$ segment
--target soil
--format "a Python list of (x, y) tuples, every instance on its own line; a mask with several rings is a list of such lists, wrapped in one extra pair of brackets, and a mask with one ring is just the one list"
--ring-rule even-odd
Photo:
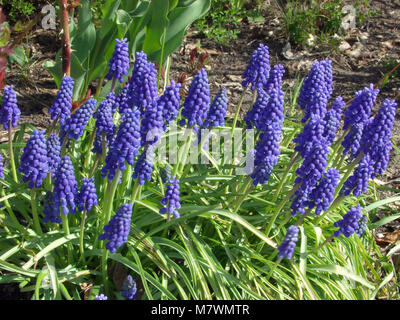
[[(210, 58), (205, 66), (208, 72), (211, 92), (213, 97), (222, 86), (226, 86), (230, 100), (228, 115), (232, 116), (242, 91), (241, 76), (254, 50), (262, 43), (269, 47), (271, 65), (282, 64), (286, 69), (283, 86), (289, 91), (295, 84), (296, 78), (306, 76), (314, 60), (328, 58), (332, 61), (334, 84), (333, 97), (342, 96), (347, 102), (353, 98), (355, 92), (372, 83), (377, 84), (390, 69), (386, 62), (393, 61), (400, 62), (400, 0), (385, 1), (381, 0), (370, 1), (372, 11), (378, 12), (374, 17), (368, 17), (362, 27), (355, 28), (341, 38), (351, 46), (345, 52), (329, 45), (318, 45), (306, 48), (291, 47), (291, 59), (287, 59), (287, 40), (282, 32), (282, 19), (274, 0), (263, 10), (264, 22), (251, 22), (243, 20), (240, 27), (241, 31), (237, 39), (224, 46), (216, 44), (213, 40), (202, 37), (198, 31), (191, 27), (188, 32), (180, 49), (172, 55), (171, 78), (175, 80), (184, 72), (188, 73), (185, 86), (186, 90), (192, 79), (188, 69), (190, 52), (200, 40), (202, 52), (208, 53)], [(29, 43), (32, 53), (31, 63), (24, 69), (14, 65), (7, 75), (6, 84), (14, 84), (22, 114), (21, 122), (29, 122), (40, 128), (47, 128), (50, 122), (47, 111), (57, 92), (57, 88), (49, 72), (42, 68), (42, 63), (48, 60), (54, 60), (57, 51), (60, 47), (59, 32), (50, 30), (44, 30), (38, 27), (29, 34)], [(390, 163), (386, 172), (378, 178), (385, 185), (400, 190), (400, 154), (393, 149)], [(375, 108), (379, 108), (383, 100), (396, 98), (399, 105), (400, 71), (381, 89)], [(377, 239), (392, 236), (393, 240), (381, 241), (382, 251), (398, 240), (392, 234), (400, 234), (400, 221), (396, 220), (375, 232)], [(23, 294), (19, 294), (15, 285), (0, 285), (0, 299), (12, 298), (17, 299), (27, 299)], [(400, 149), (400, 112), (398, 110), (393, 135), (393, 141)], [(250, 106), (251, 95), (249, 94), (244, 102), (241, 117)], [(7, 140), (6, 133), (0, 130), (0, 143)], [(392, 204), (393, 210), (399, 210), (400, 202)], [(385, 191), (382, 196), (389, 196), (396, 193), (392, 191)], [(379, 212), (377, 217), (382, 218), (388, 212)]]

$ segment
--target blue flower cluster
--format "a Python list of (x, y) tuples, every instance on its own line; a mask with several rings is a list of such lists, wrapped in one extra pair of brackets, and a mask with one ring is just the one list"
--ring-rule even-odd
[(151, 179), (151, 175), (153, 170), (154, 152), (154, 147), (150, 145), (144, 149), (138, 160), (135, 165), (134, 172), (132, 176), (133, 180), (134, 179), (138, 178), (138, 182), (142, 187), (144, 185), (146, 181), (150, 181)]
[(309, 119), (311, 115), (316, 115), (322, 118), (324, 118), (326, 111), (326, 107), (332, 93), (332, 70), (331, 61), (327, 59), (320, 61), (315, 61), (308, 75), (305, 79), (301, 89), (298, 101), (300, 108), (305, 110), (305, 114), (302, 120), (303, 124)]
[(56, 169), (57, 169), (61, 160), (61, 145), (59, 136), (55, 133), (52, 133), (47, 142), (47, 151), (48, 161), (49, 173), (50, 171), (52, 173), (52, 177), (54, 177)]
[(137, 154), (140, 147), (140, 133), (139, 112), (136, 107), (134, 110), (129, 110), (123, 115), (122, 122), (118, 130), (117, 136), (112, 144), (105, 160), (106, 164), (102, 169), (102, 178), (107, 176), (110, 181), (114, 178), (116, 169), (118, 168), (123, 171), (126, 168), (125, 161), (130, 165), (134, 165), (134, 159)]
[(87, 101), (70, 116), (61, 127), (61, 130), (67, 134), (69, 138), (73, 138), (73, 139), (77, 140), (83, 135), (85, 128), (93, 114), (97, 103), (96, 99), (91, 98)]
[(98, 240), (108, 240), (105, 246), (111, 253), (115, 253), (117, 249), (127, 242), (130, 230), (130, 226), (132, 213), (132, 204), (128, 203), (130, 204), (125, 204), (120, 207), (115, 214), (104, 228), (104, 233), (99, 236)]
[(129, 98), (128, 94), (129, 90), (129, 84), (127, 84), (121, 89), (117, 96), (115, 100), (115, 103), (118, 109), (119, 113), (123, 114), (129, 109), (133, 109), (130, 107), (132, 107), (129, 103)]
[(154, 67), (154, 64), (147, 61), (147, 55), (142, 51), (136, 53), (136, 58), (133, 69), (131, 78), (129, 84), (128, 97), (129, 95), (129, 104), (133, 105), (138, 107), (142, 117), (145, 109), (149, 106), (154, 103), (158, 96), (157, 83), (156, 76), (157, 78), (157, 72)]
[(376, 116), (367, 124), (363, 134), (362, 140), (363, 142), (361, 149), (365, 154), (369, 154), (374, 162), (374, 172), (371, 178), (373, 178), (378, 174), (382, 174), (384, 170), (386, 170), (389, 159), (390, 152), (392, 148), (392, 144), (391, 140), (393, 127), (395, 119), (397, 103), (393, 100), (385, 99)]
[(328, 146), (325, 140), (321, 140), (320, 142), (316, 142), (312, 147), (303, 162), (301, 166), (295, 171), (298, 176), (295, 181), (295, 185), (299, 184), (299, 187), (295, 194), (296, 197), (292, 203), (292, 215), (295, 216), (298, 212), (304, 215), (305, 211), (305, 207), (307, 203), (307, 199), (310, 197), (313, 190), (322, 176), (325, 171), (327, 165), (327, 161), (329, 152)]
[(222, 126), (226, 125), (225, 124), (225, 118), (228, 106), (228, 99), (226, 91), (226, 88), (223, 86), (219, 91), (215, 97), (208, 112), (206, 120), (204, 123), (204, 128), (214, 127), (214, 128)]
[(43, 210), (44, 215), (43, 222), (46, 223), (50, 222), (53, 223), (61, 224), (62, 222), (61, 218), (60, 217), (60, 208), (55, 206), (53, 199), (54, 199), (54, 195), (52, 191), (47, 191), (44, 199)]
[(17, 102), (17, 97), (12, 85), (4, 88), (4, 93), (2, 102), (2, 106), (0, 110), (0, 119), (3, 124), (5, 130), (9, 130), (9, 126), (11, 123), (11, 127), (17, 127), (18, 122), (20, 118), (21, 113), (18, 107)]
[(338, 221), (334, 223), (334, 227), (338, 227), (339, 229), (340, 230), (335, 231), (334, 236), (337, 237), (341, 234), (345, 235), (347, 238), (349, 237), (358, 230), (360, 233), (359, 220), (363, 217), (362, 212), (363, 208), (359, 205), (356, 207), (354, 207), (349, 210), (343, 217), (343, 219)]
[[(170, 124), (173, 120), (177, 118), (180, 108), (180, 92), (181, 84), (171, 81), (171, 85), (167, 86), (162, 96), (158, 100), (157, 102), (159, 106), (163, 111), (163, 115), (166, 122), (166, 124)], [(164, 131), (167, 129), (164, 127)]]
[(340, 192), (345, 195), (349, 195), (352, 191), (354, 196), (359, 196), (363, 193), (367, 191), (369, 180), (374, 172), (373, 161), (369, 154), (365, 154), (362, 159), (357, 168), (349, 178), (345, 182)]
[(297, 137), (293, 138), (293, 142), (297, 144), (294, 149), (294, 150), (299, 152), (303, 158), (306, 158), (315, 144), (316, 144), (323, 140), (323, 138), (325, 127), (325, 123), (323, 119), (316, 115), (312, 115), (309, 120), (304, 127), (303, 132), (300, 132)]
[[(183, 107), (182, 114), (188, 121), (188, 126), (191, 127), (195, 126), (196, 124), (200, 127), (202, 127), (203, 123), (207, 116), (210, 106), (210, 94), (208, 78), (206, 71), (202, 68), (195, 76), (192, 82), (187, 96), (184, 102)], [(180, 123), (181, 127), (185, 124), (185, 120), (182, 119)]]
[(179, 179), (177, 179), (173, 176), (168, 182), (168, 185), (166, 191), (165, 196), (161, 201), (161, 203), (164, 207), (160, 211), (161, 214), (173, 214), (175, 218), (179, 218), (180, 216), (179, 212), (180, 211), (176, 210), (181, 208), (180, 199), (180, 192)]
[(361, 238), (367, 228), (368, 221), (368, 217), (366, 215), (362, 215), (358, 222), (358, 228), (356, 228), (355, 232), (359, 238)]
[(116, 39), (116, 44), (114, 52), (112, 57), (109, 62), (109, 72), (106, 78), (109, 80), (116, 79), (121, 83), (123, 83), (123, 76), (127, 75), (129, 70), (129, 52), (127, 40), (126, 38), (122, 39), (123, 40)]
[(49, 171), (48, 160), (48, 155), (47, 148), (46, 139), (44, 135), (44, 130), (42, 131), (34, 130), (25, 147), (24, 148), (23, 153), (20, 159), (20, 163), (19, 172), (24, 173), (23, 181), (28, 183), (29, 188), (39, 188), (42, 184), (43, 180), (46, 176)]
[(278, 254), (278, 259), (282, 259), (286, 257), (289, 259), (291, 259), (293, 255), (294, 251), (294, 249), (298, 240), (298, 235), (299, 229), (297, 226), (293, 225), (289, 227), (284, 239), (280, 246), (278, 248), (279, 253)]
[(126, 279), (125, 279), (123, 283), (121, 296), (128, 299), (129, 300), (135, 300), (136, 298), (137, 289), (135, 280), (131, 277), (133, 276), (128, 275)]
[(98, 204), (97, 198), (96, 187), (94, 183), (94, 178), (89, 179), (84, 177), (80, 192), (77, 196), (77, 202), (78, 210), (82, 212), (83, 210), (89, 211), (93, 208), (92, 207)]
[(345, 105), (345, 101), (340, 96), (335, 99), (335, 100), (329, 110), (325, 115), (324, 120), (325, 125), (324, 129), (323, 136), (326, 140), (329, 146), (330, 145), (331, 145), (336, 137), (337, 131), (340, 125), (342, 114), (343, 109)]
[(257, 88), (257, 89), (261, 88), (266, 85), (267, 81), (269, 77), (271, 67), (269, 61), (270, 56), (269, 55), (269, 48), (261, 43), (259, 46), (253, 53), (249, 63), (246, 69), (242, 75), (243, 80), (242, 85), (246, 88), (250, 83), (252, 92)]
[(58, 209), (61, 207), (63, 214), (75, 213), (76, 205), (76, 199), (78, 191), (77, 183), (74, 172), (74, 168), (71, 160), (69, 156), (65, 156), (61, 158), (60, 164), (57, 169), (55, 175), (54, 184), (53, 199), (54, 207)]
[(327, 211), (333, 200), (336, 189), (339, 183), (340, 178), (340, 174), (338, 170), (334, 168), (329, 168), (326, 172), (323, 177), (318, 184), (311, 193), (310, 198), (310, 203), (308, 206), (311, 208), (316, 207), (315, 211), (316, 215), (320, 215), (322, 211)]
[(70, 116), (72, 107), (72, 101), (74, 84), (74, 80), (69, 76), (65, 76), (62, 80), (61, 85), (58, 92), (55, 100), (49, 110), (49, 113), (51, 117), (51, 120), (59, 119), (62, 126), (69, 116)]
[(283, 76), (285, 72), (284, 66), (279, 64), (274, 66), (266, 83), (264, 87), (266, 94), (270, 95), (273, 90), (278, 90), (281, 88), (282, 84)]
[(344, 130), (350, 129), (348, 133), (345, 137), (342, 143), (344, 149), (343, 153), (346, 154), (350, 153), (354, 156), (358, 152), (364, 128), (368, 122), (371, 112), (376, 100), (379, 90), (374, 88), (372, 84), (368, 87), (365, 87), (363, 90), (356, 92), (356, 96), (355, 98), (345, 112), (344, 125)]
[(101, 295), (96, 295), (94, 299), (92, 300), (108, 300), (108, 297), (103, 294), (99, 294)]
[(257, 184), (263, 184), (267, 183), (274, 167), (277, 163), (280, 152), (279, 148), (282, 137), (281, 136), (281, 129), (277, 126), (271, 126), (266, 128), (267, 129), (260, 134), (260, 139), (257, 143), (255, 148), (254, 163), (254, 170), (250, 177), (253, 179), (253, 185), (257, 187)]

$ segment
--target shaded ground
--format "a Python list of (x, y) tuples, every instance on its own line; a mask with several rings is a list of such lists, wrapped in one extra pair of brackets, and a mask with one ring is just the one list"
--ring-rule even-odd
[[(287, 59), (282, 53), (287, 42), (281, 31), (282, 23), (278, 9), (273, 6), (274, 2), (264, 12), (265, 22), (257, 23), (243, 21), (238, 39), (223, 47), (216, 44), (210, 39), (201, 38), (196, 30), (190, 29), (179, 51), (173, 54), (171, 76), (175, 81), (181, 73), (188, 71), (189, 53), (200, 40), (202, 50), (210, 55), (210, 60), (206, 67), (209, 74), (211, 91), (214, 96), (223, 84), (227, 89), (230, 102), (228, 114), (232, 116), (235, 112), (235, 106), (242, 91), (241, 76), (254, 50), (262, 43), (270, 48), (271, 64), (281, 64), (285, 66), (284, 84), (287, 93), (294, 87), (296, 78), (306, 76), (314, 60), (328, 58), (332, 60), (334, 83), (333, 97), (340, 95), (347, 101), (353, 98), (355, 92), (372, 83), (377, 83), (390, 68), (384, 63), (395, 59), (400, 63), (400, 0), (393, 0), (388, 3), (382, 0), (371, 1), (372, 9), (380, 11), (375, 17), (370, 17), (362, 28), (356, 29), (343, 38), (351, 47), (345, 51), (341, 51), (336, 48), (321, 46), (308, 49), (292, 49), (293, 59)], [(55, 58), (56, 52), (60, 46), (57, 32), (37, 29), (30, 34), (29, 40), (33, 56), (28, 66), (22, 69), (15, 66), (7, 76), (6, 83), (15, 85), (22, 114), (21, 122), (29, 122), (40, 128), (46, 128), (49, 124), (49, 117), (47, 111), (56, 95), (57, 89), (50, 74), (40, 66), (44, 61)], [(388, 170), (379, 179), (388, 186), (400, 190), (400, 154), (394, 150)], [(378, 230), (376, 235), (383, 249), (398, 240), (392, 236), (400, 234), (399, 221), (395, 221)], [(400, 86), (400, 71), (397, 78), (391, 80), (381, 89), (375, 111), (386, 97), (392, 99), (398, 94)], [(0, 298), (13, 297), (19, 288), (13, 285), (0, 285)], [(397, 111), (393, 142), (400, 148), (400, 111)], [(245, 100), (241, 117), (249, 107), (251, 96), (250, 93)], [(0, 143), (7, 140), (6, 133), (0, 130)], [(382, 196), (392, 195), (394, 191), (386, 191)], [(392, 204), (394, 209), (398, 210), (400, 202)], [(187, 77), (186, 86), (191, 83), (191, 77)], [(378, 213), (381, 217), (385, 213)], [(287, 94), (285, 100), (289, 99)]]

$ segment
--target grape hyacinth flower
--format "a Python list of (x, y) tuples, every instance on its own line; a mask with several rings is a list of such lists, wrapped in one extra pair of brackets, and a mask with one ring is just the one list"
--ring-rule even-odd
[(288, 230), (282, 243), (278, 248), (279, 253), (278, 256), (279, 259), (282, 259), (286, 257), (289, 259), (291, 259), (293, 255), (295, 246), (296, 246), (298, 239), (298, 235), (299, 229), (297, 226), (293, 225), (288, 228)]
[(154, 153), (154, 149), (155, 148), (150, 145), (143, 151), (135, 165), (134, 172), (132, 176), (133, 180), (134, 179), (138, 178), (138, 182), (142, 187), (144, 185), (146, 181), (150, 181), (151, 180), (151, 176), (153, 169)]
[(345, 130), (351, 126), (358, 124), (363, 124), (369, 119), (371, 111), (375, 103), (377, 96), (379, 92), (379, 89), (374, 89), (373, 83), (369, 85), (371, 86), (366, 87), (362, 90), (356, 92), (356, 96), (345, 112), (344, 127)]
[(349, 237), (358, 230), (359, 230), (359, 220), (363, 217), (362, 212), (363, 208), (359, 205), (356, 207), (354, 207), (349, 210), (343, 217), (343, 219), (338, 221), (334, 223), (334, 227), (339, 227), (339, 230), (335, 231), (334, 236), (334, 237), (338, 237), (342, 234), (346, 236), (347, 238)]
[(262, 131), (266, 131), (268, 127), (273, 125), (282, 128), (284, 119), (284, 95), (283, 91), (279, 88), (278, 90), (274, 89), (271, 92), (265, 108), (261, 113), (259, 117), (254, 122), (256, 128)]
[(308, 203), (312, 191), (315, 187), (325, 171), (327, 164), (327, 160), (329, 152), (327, 141), (323, 139), (320, 141), (315, 143), (310, 150), (307, 156), (304, 160), (301, 167), (296, 170), (297, 177), (294, 184), (300, 184), (298, 190), (294, 193), (295, 198), (292, 204), (292, 215), (295, 216), (298, 212), (304, 214), (305, 207)]
[(69, 156), (64, 156), (61, 160), (60, 164), (56, 171), (55, 176), (54, 182), (53, 201), (56, 208), (62, 208), (62, 212), (66, 215), (70, 213), (74, 214), (75, 212), (76, 204), (75, 203), (78, 191), (77, 182), (75, 177), (73, 165)]
[(133, 276), (128, 275), (124, 281), (123, 283), (121, 296), (128, 299), (129, 300), (135, 300), (136, 298), (137, 289), (135, 280), (131, 277)]
[(83, 135), (85, 128), (89, 121), (92, 116), (96, 106), (97, 101), (93, 98), (91, 98), (87, 101), (79, 108), (65, 121), (64, 125), (61, 125), (61, 130), (66, 133), (67, 137), (77, 140)]
[[(325, 127), (325, 123), (323, 119), (316, 115), (313, 115), (304, 127), (303, 132), (301, 132), (292, 140), (297, 144), (294, 149), (296, 151), (300, 153), (303, 158), (306, 158), (315, 144), (320, 142), (323, 138), (324, 131)], [(329, 143), (325, 140), (327, 144)]]
[(129, 90), (129, 84), (127, 84), (121, 89), (117, 96), (115, 100), (115, 103), (118, 109), (119, 113), (124, 114), (128, 109), (132, 109), (132, 107), (129, 103), (129, 98), (128, 94)]
[[(203, 123), (207, 116), (209, 110), (210, 104), (210, 94), (208, 78), (206, 71), (202, 68), (195, 76), (192, 82), (187, 96), (184, 102), (182, 114), (188, 121), (188, 126), (192, 127), (197, 124), (200, 127), (202, 127)], [(183, 118), (180, 123), (182, 127), (186, 122)]]
[[(158, 99), (157, 103), (160, 107), (163, 112), (163, 115), (166, 123), (169, 124), (175, 119), (176, 119), (179, 113), (180, 107), (180, 92), (181, 84), (171, 81), (170, 85), (166, 87), (165, 91), (162, 96)], [(166, 126), (164, 126), (164, 131), (166, 130)]]
[(129, 89), (128, 93), (129, 99), (129, 104), (134, 105), (138, 107), (142, 117), (145, 111), (144, 110), (156, 100), (158, 96), (157, 83), (157, 72), (154, 67), (154, 64), (147, 61), (147, 55), (142, 51), (136, 53), (136, 59), (135, 61), (131, 79), (129, 83)]
[(258, 88), (260, 89), (257, 89), (257, 97), (255, 102), (253, 106), (246, 114), (244, 118), (244, 120), (249, 128), (253, 127), (258, 121), (261, 115), (262, 114), (267, 112), (263, 111), (267, 108), (268, 100), (269, 102), (269, 97), (266, 93), (262, 88)]
[(17, 102), (17, 97), (12, 85), (4, 88), (4, 92), (1, 109), (0, 110), (0, 118), (5, 130), (8, 130), (11, 121), (11, 127), (17, 127), (18, 122), (20, 118), (21, 113), (18, 107)]
[(272, 125), (264, 129), (267, 129), (260, 135), (260, 139), (256, 145), (255, 149), (254, 164), (254, 170), (250, 177), (253, 179), (253, 185), (257, 187), (257, 184), (263, 184), (267, 183), (270, 175), (274, 167), (277, 163), (280, 152), (279, 148), (282, 137), (282, 130), (278, 123), (278, 125)]
[(62, 80), (61, 85), (58, 92), (55, 100), (49, 110), (49, 114), (51, 115), (51, 120), (55, 120), (59, 118), (60, 120), (60, 124), (63, 125), (67, 118), (70, 116), (72, 107), (72, 101), (73, 93), (74, 81), (70, 76), (65, 76)]
[(113, 113), (112, 109), (113, 99), (113, 95), (108, 94), (106, 99), (101, 102), (98, 108), (93, 117), (97, 120), (96, 121), (95, 125), (97, 130), (97, 133), (101, 135), (103, 132), (108, 136), (113, 134), (114, 132)]
[(120, 207), (115, 214), (104, 228), (104, 233), (99, 236), (98, 240), (108, 240), (105, 246), (112, 254), (125, 243), (127, 242), (130, 230), (130, 226), (132, 213), (132, 205), (130, 202), (129, 204), (125, 204)]
[(22, 155), (20, 159), (20, 163), (19, 172), (24, 173), (23, 181), (28, 183), (29, 188), (39, 188), (42, 184), (43, 180), (46, 176), (49, 171), (47, 150), (46, 139), (44, 135), (44, 130), (42, 131), (34, 130), (25, 147)]
[(98, 204), (97, 197), (96, 188), (94, 182), (94, 178), (89, 179), (84, 177), (82, 186), (80, 191), (77, 197), (77, 202), (78, 210), (82, 212), (83, 210), (89, 211), (93, 208), (92, 207)]
[(384, 170), (386, 170), (389, 159), (390, 152), (392, 148), (392, 144), (391, 140), (393, 127), (395, 119), (397, 103), (393, 100), (385, 99), (377, 114), (366, 127), (363, 133), (361, 149), (365, 154), (369, 154), (374, 162), (374, 171), (373, 178), (377, 174), (382, 174)]
[(329, 208), (334, 198), (334, 195), (340, 179), (340, 174), (338, 170), (334, 168), (329, 168), (324, 176), (320, 181), (318, 185), (312, 192), (310, 197), (312, 202), (309, 204), (309, 208), (316, 207), (315, 211), (316, 215), (320, 215), (322, 211), (327, 211)]
[(106, 78), (109, 80), (116, 79), (121, 83), (123, 83), (123, 76), (127, 75), (129, 70), (129, 51), (128, 47), (127, 38), (121, 40), (116, 38), (116, 43), (114, 52), (112, 57), (109, 62), (109, 70), (108, 74)]
[(358, 222), (358, 228), (356, 228), (355, 232), (359, 238), (361, 238), (367, 228), (368, 218), (366, 215), (362, 215)]
[(60, 212), (59, 207), (57, 208), (54, 204), (53, 198), (54, 198), (53, 192), (49, 191), (47, 191), (47, 192), (44, 199), (43, 211), (44, 215), (43, 222), (46, 223), (50, 222), (53, 223), (61, 224), (62, 222), (61, 218), (60, 217)]
[(269, 61), (269, 50), (268, 46), (264, 46), (263, 44), (259, 44), (258, 48), (253, 52), (252, 56), (248, 65), (246, 69), (242, 75), (242, 79), (245, 79), (242, 83), (243, 87), (247, 87), (250, 83), (252, 92), (257, 88), (261, 88), (266, 84), (269, 77), (271, 67)]
[(171, 180), (168, 181), (168, 185), (166, 191), (165, 196), (166, 197), (161, 200), (161, 203), (164, 207), (160, 211), (161, 214), (165, 214), (168, 213), (168, 215), (173, 214), (175, 218), (179, 218), (181, 216), (180, 215), (177, 209), (181, 209), (180, 198), (180, 192), (179, 179), (177, 179), (173, 176)]
[(101, 295), (96, 295), (94, 299), (92, 300), (108, 300), (108, 297), (103, 294), (99, 294)]
[(47, 152), (48, 162), (49, 172), (53, 173), (52, 174), (52, 177), (54, 177), (56, 169), (57, 169), (59, 164), (61, 160), (61, 145), (59, 136), (56, 133), (52, 133), (47, 142)]
[(341, 118), (343, 107), (344, 109), (345, 104), (344, 100), (340, 96), (336, 98), (331, 107), (327, 112), (324, 118), (325, 127), (324, 128), (323, 137), (326, 139), (329, 146), (332, 144), (336, 136), (337, 131), (340, 125)]
[(305, 115), (302, 120), (303, 123), (309, 119), (311, 115), (317, 115), (323, 118), (326, 112), (326, 106), (333, 90), (332, 85), (332, 71), (331, 62), (327, 59), (320, 61), (315, 61), (308, 75), (305, 79), (301, 88), (298, 103), (301, 109), (305, 110)]
[(226, 91), (226, 88), (223, 86), (217, 94), (212, 103), (208, 112), (208, 114), (205, 122), (204, 125), (205, 128), (214, 127), (214, 128), (222, 126), (226, 125), (225, 124), (225, 118), (227, 110), (228, 104), (228, 99)]
[(264, 87), (264, 89), (267, 95), (271, 95), (272, 90), (277, 90), (281, 89), (283, 76), (285, 72), (284, 66), (279, 64), (274, 66), (271, 72), (268, 80)]
[(117, 167), (122, 171), (126, 169), (125, 161), (130, 165), (134, 165), (134, 159), (137, 154), (140, 147), (140, 133), (139, 112), (136, 107), (134, 110), (128, 110), (123, 116), (121, 125), (119, 127), (117, 135), (110, 148), (105, 160), (105, 165), (102, 169), (102, 178), (107, 176), (110, 181), (114, 178)]
[(353, 195), (358, 197), (359, 196), (367, 191), (369, 180), (374, 172), (373, 161), (369, 154), (365, 154), (362, 159), (357, 168), (353, 173), (353, 175), (348, 178), (345, 182), (341, 191), (341, 193), (347, 196), (353, 191)]
[(351, 153), (353, 159), (359, 150), (364, 129), (368, 123), (371, 112), (376, 100), (379, 90), (374, 88), (371, 83), (370, 86), (366, 87), (362, 90), (356, 92), (356, 96), (350, 105), (345, 112), (344, 125), (343, 129), (345, 130), (349, 129), (349, 131), (343, 140), (342, 145), (344, 148), (343, 154)]
[(152, 145), (159, 141), (160, 138), (165, 126), (163, 115), (163, 106), (158, 104), (157, 101), (147, 107), (144, 113), (144, 116), (141, 122), (140, 128), (141, 134), (141, 143), (143, 146), (147, 144)]

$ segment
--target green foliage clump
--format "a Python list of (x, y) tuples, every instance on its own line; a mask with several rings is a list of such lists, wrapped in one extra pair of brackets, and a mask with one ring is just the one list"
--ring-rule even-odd
[(35, 10), (35, 6), (33, 5), (31, 1), (21, 0), (3, 0), (1, 4), (2, 4), (7, 11), (9, 10), (9, 16), (10, 20), (15, 22), (20, 16), (28, 16), (32, 14)]
[[(334, 41), (333, 35), (343, 33), (342, 23), (349, 13), (346, 9), (344, 1), (337, 0), (322, 1), (313, 1), (308, 5), (304, 1), (300, 3), (297, 1), (290, 1), (285, 8), (283, 13), (284, 23), (283, 29), (284, 33), (291, 43), (298, 45), (304, 45), (311, 36), (318, 37), (321, 42), (325, 42)], [(357, 1), (353, 6), (355, 23), (359, 27), (365, 22), (366, 18), (375, 14), (375, 12), (369, 9), (370, 5), (368, 1)]]

